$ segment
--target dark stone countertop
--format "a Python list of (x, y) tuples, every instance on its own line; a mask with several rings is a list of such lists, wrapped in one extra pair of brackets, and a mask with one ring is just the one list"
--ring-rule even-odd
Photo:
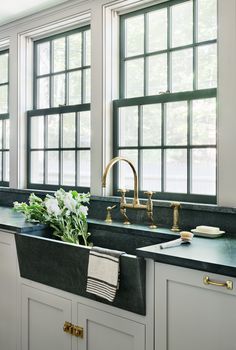
[(141, 257), (153, 259), (158, 262), (204, 271), (236, 277), (236, 240), (235, 236), (224, 234), (226, 235), (218, 238), (206, 238), (194, 237), (191, 244), (182, 244), (181, 246), (161, 249), (159, 244), (137, 249), (137, 255)]
[(44, 229), (45, 225), (40, 224), (36, 224), (30, 223), (25, 221), (25, 217), (22, 214), (15, 211), (11, 208), (5, 207), (0, 207), (0, 229), (2, 229), (20, 233), (25, 233), (35, 231), (39, 231)]
[[(236, 277), (236, 235), (225, 234), (223, 237), (211, 239), (207, 238), (194, 237), (192, 243), (176, 247), (161, 249), (159, 244), (151, 245), (136, 250), (137, 256), (152, 259), (159, 262), (179, 266), (216, 273)], [(0, 229), (11, 231), (15, 233), (29, 233), (34, 231), (36, 236), (38, 232), (45, 230), (45, 225), (29, 223), (25, 221), (24, 216), (20, 213), (15, 212), (12, 208), (0, 207)], [(122, 232), (131, 234), (135, 236), (136, 234), (153, 238), (156, 236), (163, 240), (175, 239), (176, 235), (169, 230), (164, 228), (159, 228), (155, 230), (151, 230), (147, 227), (138, 225), (133, 225), (129, 227), (124, 227), (122, 223), (115, 223), (111, 225), (105, 223), (105, 221), (89, 219), (88, 221), (95, 225), (97, 224), (105, 229), (105, 227), (112, 231)]]

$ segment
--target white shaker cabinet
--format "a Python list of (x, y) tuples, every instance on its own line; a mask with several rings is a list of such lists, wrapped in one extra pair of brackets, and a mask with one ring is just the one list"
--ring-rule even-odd
[(236, 349), (236, 279), (226, 276), (164, 264), (155, 263), (155, 316), (156, 320), (155, 325), (155, 350), (232, 350)]
[(14, 235), (0, 230), (0, 316), (0, 350), (16, 350), (17, 342), (16, 343), (17, 331), (17, 311), (16, 313), (17, 305), (16, 301), (17, 299), (17, 260), (15, 246)]
[(63, 330), (64, 322), (66, 321), (71, 322), (72, 316), (72, 308), (71, 301), (62, 297), (24, 285), (22, 287), (22, 304), (21, 327), (22, 331), (21, 338), (22, 345), (21, 350), (72, 350), (72, 339), (70, 335), (66, 334)]
[(84, 331), (84, 335), (83, 339), (78, 338), (77, 350), (145, 350), (145, 325), (99, 310), (78, 303), (78, 319), (77, 321), (78, 325), (82, 327)]
[[(145, 325), (94, 307), (81, 303), (84, 299), (62, 291), (53, 290), (49, 287), (43, 286), (43, 290), (38, 289), (38, 284), (30, 281), (30, 286), (22, 283), (22, 304), (21, 327), (22, 331), (21, 338), (21, 350), (120, 350), (145, 350)], [(63, 328), (65, 321), (81, 329), (80, 337), (64, 332)]]

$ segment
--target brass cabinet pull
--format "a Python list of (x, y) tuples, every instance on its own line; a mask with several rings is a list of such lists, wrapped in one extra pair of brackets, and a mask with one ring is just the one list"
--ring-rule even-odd
[(222, 282), (213, 281), (215, 280), (210, 280), (209, 276), (204, 276), (203, 279), (203, 283), (206, 285), (212, 285), (222, 287), (226, 287), (226, 289), (231, 290), (233, 290), (233, 282), (229, 280), (226, 281), (221, 283)]
[(84, 333), (84, 331), (82, 327), (73, 325), (72, 323), (66, 321), (64, 324), (63, 328), (64, 332), (65, 332), (74, 336), (79, 337), (83, 339)]

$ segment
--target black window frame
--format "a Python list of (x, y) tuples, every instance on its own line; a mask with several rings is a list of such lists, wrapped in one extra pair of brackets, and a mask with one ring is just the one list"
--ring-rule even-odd
[(4, 173), (5, 171), (4, 166), (5, 168), (4, 159), (4, 153), (8, 152), (9, 156), (9, 160), (10, 158), (10, 151), (9, 147), (5, 147), (6, 143), (6, 123), (5, 121), (10, 119), (9, 112), (9, 73), (9, 64), (10, 60), (9, 55), (9, 49), (4, 49), (6, 50), (0, 50), (0, 55), (3, 55), (8, 54), (8, 81), (4, 83), (0, 83), (0, 86), (8, 86), (8, 102), (7, 100), (8, 106), (8, 112), (6, 113), (0, 113), (0, 119), (2, 122), (2, 136), (1, 134), (2, 142), (2, 147), (0, 150), (1, 154), (2, 152), (1, 167), (1, 176), (2, 180), (0, 182), (0, 186), (3, 187), (9, 187), (9, 181), (4, 181)]
[[(78, 169), (77, 164), (78, 160), (77, 155), (79, 151), (91, 151), (91, 147), (82, 147), (78, 146), (78, 135), (77, 133), (79, 128), (78, 121), (78, 116), (80, 112), (90, 111), (91, 107), (91, 103), (83, 103), (84, 99), (84, 73), (86, 69), (91, 69), (91, 65), (84, 65), (85, 60), (84, 39), (84, 32), (91, 30), (89, 24), (81, 27), (58, 34), (53, 35), (36, 41), (34, 43), (34, 60), (33, 95), (33, 109), (27, 112), (27, 188), (31, 189), (51, 191), (55, 191), (60, 188), (62, 188), (66, 190), (75, 189), (81, 192), (86, 192), (90, 191), (90, 187), (78, 185), (77, 170)], [(52, 107), (52, 77), (58, 74), (64, 73), (66, 78), (67, 74), (75, 71), (82, 71), (81, 78), (81, 104), (71, 105), (67, 105), (67, 95), (68, 87), (67, 78), (65, 80), (65, 104), (57, 107), (41, 108), (37, 108), (37, 78), (46, 76), (50, 78), (50, 93), (49, 102)], [(59, 38), (69, 36), (81, 32), (83, 36), (82, 43), (82, 60), (81, 67), (69, 69), (65, 66), (65, 70), (56, 73), (52, 73), (52, 41)], [(75, 185), (62, 185), (62, 151), (75, 151)], [(75, 147), (62, 147), (62, 115), (69, 113), (75, 113)], [(59, 151), (59, 184), (55, 185), (46, 183), (46, 174), (45, 169), (47, 169), (47, 151)], [(39, 76), (37, 74), (37, 69), (38, 65), (37, 58), (37, 45), (49, 41), (50, 43), (50, 73)], [(59, 147), (53, 148), (47, 148), (45, 142), (47, 135), (47, 115), (59, 115)], [(30, 181), (31, 177), (31, 152), (37, 151), (44, 151), (44, 166), (43, 183), (34, 183)], [(44, 117), (44, 147), (35, 149), (31, 147), (31, 124), (32, 118), (37, 117), (37, 116)], [(65, 53), (65, 59), (67, 63), (67, 53), (68, 49), (67, 44), (67, 40), (65, 40), (66, 44)]]
[[(174, 5), (183, 3), (189, 0), (173, 0), (166, 2), (125, 14), (120, 16), (120, 66), (119, 99), (113, 101), (113, 157), (119, 156), (119, 151), (123, 149), (132, 149), (137, 150), (139, 154), (141, 149), (161, 149), (162, 153), (162, 182), (161, 191), (154, 194), (152, 198), (163, 200), (172, 200), (210, 204), (216, 204), (217, 199), (217, 195), (206, 195), (190, 193), (190, 176), (191, 172), (190, 165), (190, 150), (196, 148), (213, 148), (217, 150), (217, 139), (215, 145), (191, 145), (191, 132), (190, 128), (191, 122), (191, 111), (190, 107), (191, 101), (201, 99), (216, 98), (217, 103), (217, 88), (201, 89), (197, 90), (197, 64), (196, 60), (197, 54), (197, 48), (204, 45), (217, 44), (217, 37), (216, 39), (197, 42), (196, 22), (197, 18), (197, 1), (193, 0), (193, 40), (192, 44), (171, 48), (170, 41), (171, 30), (168, 24), (168, 32), (167, 49), (153, 52), (147, 54), (147, 46), (146, 39), (144, 39), (144, 54), (129, 57), (125, 57), (125, 20), (143, 13), (146, 19), (146, 14), (161, 8), (167, 8), (168, 14), (168, 23), (170, 23), (170, 7)], [(123, 147), (119, 146), (119, 107), (137, 106), (139, 115), (138, 128), (138, 140), (141, 140), (141, 125), (140, 121), (142, 112), (141, 109), (143, 105), (154, 104), (158, 104), (162, 104), (162, 142), (161, 146), (154, 146), (149, 147), (141, 146), (139, 141), (137, 146), (127, 146)], [(181, 146), (167, 146), (163, 144), (164, 123), (165, 125), (163, 107), (166, 102), (186, 101), (188, 105), (188, 116), (187, 145)], [(187, 149), (187, 193), (180, 193), (164, 192), (164, 158), (163, 151), (168, 148), (173, 149)], [(189, 48), (193, 48), (193, 90), (184, 92), (170, 92), (170, 80), (171, 73), (170, 56), (171, 52)], [(163, 53), (167, 53), (168, 57), (168, 84), (167, 91), (158, 95), (147, 95), (147, 70), (146, 59), (150, 56)], [(125, 97), (125, 61), (134, 59), (141, 58), (144, 57), (144, 94), (140, 97)], [(119, 170), (119, 166), (115, 164), (113, 175), (113, 194), (118, 196)], [(142, 164), (140, 155), (138, 156), (139, 189), (140, 187), (140, 177)], [(145, 191), (139, 191), (140, 198), (145, 197)], [(145, 18), (144, 28), (147, 28), (147, 22)], [(216, 154), (216, 175), (217, 173), (217, 152)], [(128, 193), (133, 197), (133, 189)], [(217, 188), (217, 175), (216, 177), (216, 190)]]

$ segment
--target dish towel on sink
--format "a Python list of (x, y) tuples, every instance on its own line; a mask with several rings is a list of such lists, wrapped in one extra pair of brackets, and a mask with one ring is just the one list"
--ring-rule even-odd
[(92, 247), (89, 254), (89, 258), (87, 278), (87, 286), (86, 291), (93, 294), (105, 299), (111, 302), (113, 302), (116, 295), (116, 292), (119, 288), (119, 279), (120, 261), (120, 257), (124, 252), (97, 247)]

